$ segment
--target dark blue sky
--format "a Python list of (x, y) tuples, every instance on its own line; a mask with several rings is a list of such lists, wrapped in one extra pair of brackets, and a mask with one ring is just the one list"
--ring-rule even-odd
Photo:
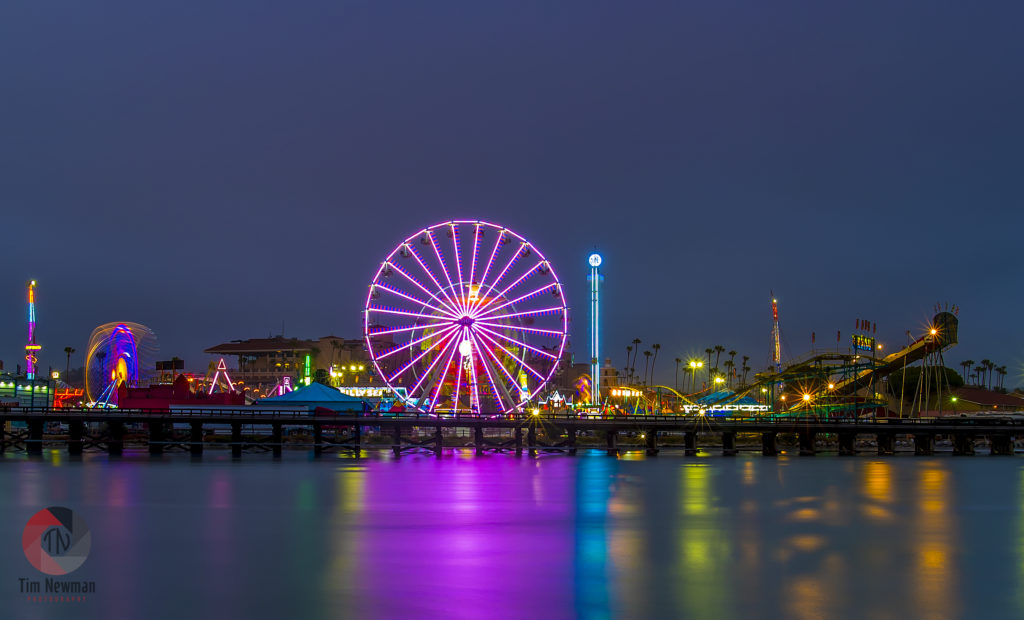
[(784, 348), (792, 355), (843, 332), (844, 344), (857, 317), (872, 319), (886, 343), (901, 343), (906, 329), (923, 329), (937, 300), (961, 305), (961, 344), (946, 361), (987, 358), (1011, 367), (1007, 385), (1024, 384), (1024, 331), (1020, 328), (1024, 118), (1024, 4), (1017, 2), (788, 1), (642, 2), (575, 1), (455, 2), (166, 2), (14, 0), (0, 4), (0, 196), (4, 232), (0, 252), (0, 355), (9, 369), (19, 362), (24, 338), (24, 282), (39, 280), (41, 363), (64, 367), (63, 346), (82, 350), (93, 326), (113, 319), (143, 322), (159, 333), (162, 352), (205, 367), (201, 349), (228, 339), (265, 336), (285, 323), (287, 336), (358, 335), (364, 293), (377, 264), (396, 243), (421, 227), (450, 218), (482, 218), (505, 224), (533, 240), (554, 262), (573, 306), (574, 347), (586, 358), (586, 255), (596, 246), (606, 255), (606, 350), (620, 366), (630, 339), (662, 343), (659, 375), (671, 382), (671, 359), (720, 343), (764, 366), (769, 354), (769, 289), (782, 301)]

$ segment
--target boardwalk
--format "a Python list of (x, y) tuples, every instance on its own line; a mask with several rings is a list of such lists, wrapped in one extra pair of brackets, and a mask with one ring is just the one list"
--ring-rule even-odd
[[(620, 435), (627, 433), (642, 436), (647, 454), (658, 454), (660, 437), (681, 437), (684, 454), (696, 454), (698, 441), (718, 440), (724, 455), (737, 453), (737, 434), (759, 434), (763, 455), (778, 455), (777, 437), (781, 434), (797, 435), (800, 455), (814, 455), (821, 438), (836, 442), (840, 455), (856, 454), (858, 440), (874, 441), (878, 454), (893, 454), (898, 437), (913, 440), (916, 455), (933, 454), (936, 436), (952, 440), (954, 454), (973, 454), (976, 440), (986, 440), (992, 454), (1011, 455), (1016, 437), (1024, 435), (1024, 419), (1016, 416), (960, 417), (913, 419), (862, 419), (803, 417), (733, 417), (662, 415), (600, 417), (571, 414), (460, 415), (440, 416), (417, 413), (367, 413), (314, 416), (301, 412), (248, 409), (202, 409), (169, 411), (11, 408), (0, 410), (0, 454), (10, 449), (40, 454), (44, 442), (65, 441), (72, 456), (96, 448), (116, 455), (123, 452), (126, 435), (143, 442), (154, 455), (175, 447), (201, 455), (212, 428), (230, 433), (232, 454), (240, 457), (244, 449), (259, 448), (281, 455), (286, 432), (308, 433), (315, 455), (328, 451), (390, 448), (398, 455), (410, 450), (428, 450), (440, 454), (447, 429), (461, 429), (473, 434), (473, 447), (480, 453), (489, 450), (561, 450), (575, 454), (581, 432), (599, 435), (610, 455), (618, 452)], [(368, 428), (391, 438), (391, 444), (366, 444), (363, 435)]]

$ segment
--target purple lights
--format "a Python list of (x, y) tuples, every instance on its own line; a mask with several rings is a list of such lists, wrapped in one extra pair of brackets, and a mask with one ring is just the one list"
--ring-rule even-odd
[[(566, 343), (567, 313), (563, 290), (550, 264), (539, 250), (518, 234), (494, 224), (480, 221), (449, 221), (423, 229), (399, 244), (383, 261), (371, 283), (364, 312), (364, 331), (368, 348), (379, 376), (391, 387), (406, 387), (410, 398), (405, 405), (425, 412), (448, 413), (505, 413), (520, 410), (543, 389), (556, 370)], [(537, 262), (518, 259), (534, 255)], [(430, 246), (425, 252), (416, 246)]]

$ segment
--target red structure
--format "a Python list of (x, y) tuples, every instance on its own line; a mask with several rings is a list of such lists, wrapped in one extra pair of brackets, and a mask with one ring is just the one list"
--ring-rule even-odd
[(201, 391), (194, 391), (188, 378), (179, 374), (172, 384), (163, 384), (142, 388), (131, 388), (122, 383), (118, 389), (118, 407), (124, 409), (146, 409), (169, 410), (170, 405), (203, 407), (214, 405), (236, 405), (240, 406), (245, 404), (244, 394), (236, 392), (224, 392), (213, 394), (207, 394)]

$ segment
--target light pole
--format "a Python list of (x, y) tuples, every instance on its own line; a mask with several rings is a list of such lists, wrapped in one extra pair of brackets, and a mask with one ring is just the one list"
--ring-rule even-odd
[(699, 360), (690, 360), (689, 365), (691, 372), (691, 393), (695, 392), (695, 376), (698, 369), (703, 367), (703, 362)]

